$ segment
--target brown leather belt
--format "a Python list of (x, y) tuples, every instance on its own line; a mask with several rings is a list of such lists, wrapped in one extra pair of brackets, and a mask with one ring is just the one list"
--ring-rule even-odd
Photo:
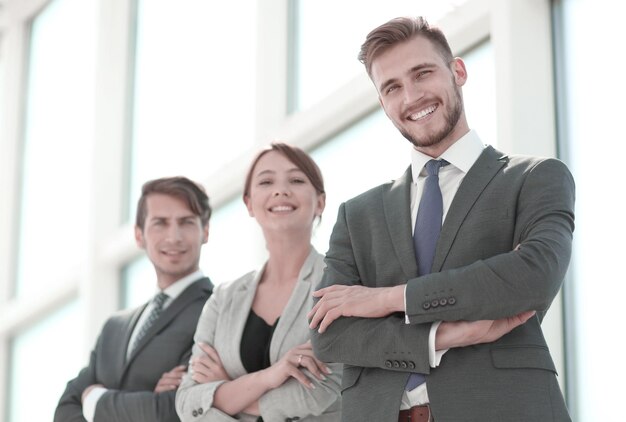
[(430, 409), (428, 405), (422, 405), (418, 406), (414, 406), (407, 410), (400, 410), (398, 420), (398, 422), (432, 422), (431, 414)]

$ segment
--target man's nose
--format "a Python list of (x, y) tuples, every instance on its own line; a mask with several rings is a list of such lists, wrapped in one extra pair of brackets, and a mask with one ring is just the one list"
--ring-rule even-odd
[(404, 91), (404, 101), (406, 105), (414, 103), (421, 99), (424, 95), (424, 91), (422, 87), (421, 87), (419, 83), (410, 83), (405, 86)]

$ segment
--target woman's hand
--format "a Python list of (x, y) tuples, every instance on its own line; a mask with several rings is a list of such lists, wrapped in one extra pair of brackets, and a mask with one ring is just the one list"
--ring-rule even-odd
[(317, 359), (313, 353), (311, 342), (307, 342), (290, 349), (281, 359), (270, 367), (264, 370), (271, 388), (275, 388), (281, 385), (290, 377), (294, 378), (307, 388), (316, 388), (303, 370), (306, 369), (318, 379), (322, 380), (326, 379), (325, 374), (330, 374), (331, 370), (321, 361)]
[(223, 380), (229, 381), (230, 379), (224, 368), (219, 355), (214, 348), (204, 343), (198, 343), (199, 348), (204, 351), (205, 355), (196, 356), (191, 358), (190, 365), (192, 372), (192, 379), (198, 383), (206, 383), (214, 381)]
[(186, 366), (180, 365), (175, 367), (170, 371), (163, 373), (156, 386), (154, 390), (155, 393), (159, 393), (176, 390), (180, 385), (183, 377), (186, 371)]

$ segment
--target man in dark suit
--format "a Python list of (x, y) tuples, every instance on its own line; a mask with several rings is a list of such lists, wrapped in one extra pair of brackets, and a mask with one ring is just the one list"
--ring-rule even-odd
[(401, 179), (374, 188), (341, 205), (326, 258), (327, 267), (319, 289), (313, 294), (319, 299), (310, 313), (314, 353), (323, 361), (344, 363), (342, 394), (344, 421), (494, 421), (570, 421), (556, 378), (556, 372), (539, 323), (558, 291), (570, 260), (574, 215), (574, 182), (565, 165), (556, 159), (510, 156), (482, 144), (476, 133), (470, 130), (465, 117), (461, 88), (468, 78), (463, 60), (454, 58), (443, 33), (420, 18), (397, 18), (370, 32), (359, 54), (377, 90), (382, 107), (395, 126), (413, 145), (412, 164)]
[(107, 422), (131, 422), (178, 421), (174, 403), (176, 390), (180, 383), (190, 357), (196, 325), (204, 304), (212, 292), (212, 284), (199, 269), (201, 248), (208, 238), (208, 226), (211, 210), (208, 197), (201, 186), (184, 177), (156, 179), (144, 184), (137, 208), (135, 235), (138, 246), (144, 249), (155, 269), (158, 293), (153, 300), (138, 308), (117, 313), (106, 322), (91, 355), (89, 365), (68, 383), (55, 412), (54, 422), (86, 421)]

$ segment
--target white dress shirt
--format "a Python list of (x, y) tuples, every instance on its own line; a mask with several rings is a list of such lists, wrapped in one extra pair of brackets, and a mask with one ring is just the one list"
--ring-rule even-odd
[[(453, 199), (466, 174), (475, 163), (485, 147), (475, 131), (471, 130), (458, 140), (440, 156), (435, 159), (445, 159), (450, 164), (439, 169), (439, 185), (442, 193), (443, 211), (442, 223), (444, 222)], [(413, 233), (420, 201), (426, 176), (425, 163), (434, 158), (413, 149), (411, 166), (413, 183), (411, 185), (411, 216)], [(401, 409), (407, 409), (413, 406), (429, 403), (426, 382), (409, 392), (405, 392), (402, 399)], [(435, 343), (436, 333), (441, 321), (432, 324), (429, 336), (429, 363), (433, 368), (438, 366), (447, 349), (438, 351), (435, 350)], [(405, 323), (410, 323), (408, 315)], [(406, 308), (406, 293), (405, 295), (405, 310)]]
[[(162, 291), (168, 295), (168, 297), (163, 304), (163, 311), (190, 285), (204, 276), (202, 270), (197, 271), (182, 278), (176, 281)], [(109, 390), (103, 387), (96, 387), (89, 392), (82, 403), (83, 415), (87, 422), (93, 422), (97, 403), (101, 396)], [(127, 359), (131, 353), (131, 347), (138, 333), (154, 307), (152, 299), (145, 308), (134, 327), (127, 348)], [(161, 291), (158, 289), (155, 295)]]

